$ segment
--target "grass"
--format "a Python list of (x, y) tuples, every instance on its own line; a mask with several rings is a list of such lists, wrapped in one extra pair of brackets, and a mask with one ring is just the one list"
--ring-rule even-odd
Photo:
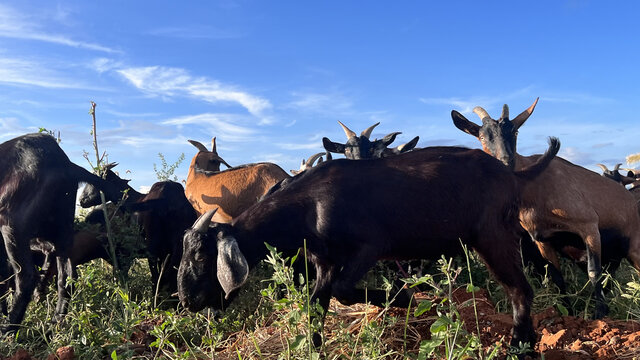
[[(467, 258), (438, 260), (423, 271), (426, 275), (413, 277), (411, 284), (422, 287), (421, 300), (414, 308), (406, 310), (360, 305), (345, 307), (334, 304), (327, 316), (324, 326), (325, 341), (322, 348), (314, 348), (309, 340), (310, 331), (320, 328), (321, 324), (312, 315), (319, 310), (309, 299), (306, 277), (294, 273), (291, 266), (292, 259), (285, 259), (273, 248), (264, 265), (252, 273), (249, 284), (230, 307), (221, 313), (205, 310), (196, 314), (174, 309), (158, 309), (153, 306), (153, 290), (145, 260), (134, 261), (126, 287), (115, 281), (110, 267), (105, 261), (94, 261), (79, 268), (69, 313), (62, 323), (51, 324), (56, 300), (54, 285), (50, 285), (46, 298), (40, 302), (31, 304), (21, 328), (17, 333), (0, 340), (0, 356), (9, 356), (22, 347), (36, 358), (45, 358), (62, 346), (73, 346), (77, 358), (156, 359), (219, 358), (250, 359), (306, 359), (323, 357), (328, 359), (475, 358), (490, 359), (498, 356), (502, 345), (482, 346), (477, 336), (478, 323), (472, 325), (469, 331), (464, 327), (451, 292), (461, 286), (471, 290), (480, 287), (487, 290), (501, 312), (510, 312), (511, 308), (500, 286), (493, 280), (475, 254), (471, 252)], [(612, 319), (638, 319), (638, 306), (640, 302), (640, 279), (631, 266), (625, 263), (614, 277), (606, 278), (611, 290), (607, 293)], [(572, 309), (578, 316), (588, 316), (593, 305), (590, 300), (591, 287), (585, 274), (569, 263), (563, 263), (563, 272), (569, 286), (567, 298)], [(536, 295), (533, 306), (535, 312), (558, 305), (560, 294), (548, 281), (529, 277)], [(391, 298), (394, 294), (387, 270), (377, 268), (366, 277), (375, 279), (371, 282), (388, 290)]]

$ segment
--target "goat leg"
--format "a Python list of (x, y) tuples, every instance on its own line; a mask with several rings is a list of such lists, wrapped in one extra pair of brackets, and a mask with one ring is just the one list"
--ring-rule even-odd
[(56, 307), (56, 321), (61, 319), (67, 312), (72, 290), (73, 282), (67, 280), (73, 280), (75, 276), (75, 272), (69, 258), (59, 255), (56, 257), (58, 272), (58, 279), (57, 283), (58, 293), (58, 301)]
[(14, 229), (8, 225), (3, 225), (0, 229), (3, 237), (7, 256), (12, 267), (15, 278), (15, 294), (12, 306), (9, 312), (9, 324), (0, 329), (0, 332), (8, 332), (16, 330), (18, 325), (22, 322), (28, 305), (31, 299), (37, 280), (37, 276), (34, 264), (33, 264), (28, 246), (25, 246), (29, 241), (21, 241), (20, 236), (14, 233)]

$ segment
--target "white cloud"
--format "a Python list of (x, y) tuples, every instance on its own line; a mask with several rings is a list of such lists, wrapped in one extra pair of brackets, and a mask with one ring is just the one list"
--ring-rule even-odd
[(7, 117), (5, 118), (0, 118), (0, 141), (4, 141), (29, 132), (32, 132), (36, 129), (27, 128), (21, 125), (17, 118), (11, 117)]
[(252, 128), (236, 125), (239, 119), (238, 116), (231, 114), (221, 114), (206, 113), (202, 114), (183, 116), (170, 119), (161, 122), (162, 125), (175, 125), (179, 128), (185, 125), (200, 125), (209, 127), (209, 132), (230, 142), (237, 142), (249, 140), (255, 135), (256, 131)]
[(157, 66), (142, 67), (122, 69), (117, 71), (135, 86), (142, 91), (152, 95), (168, 97), (179, 96), (190, 96), (207, 102), (216, 103), (222, 102), (239, 104), (254, 116), (261, 117), (263, 112), (271, 107), (270, 101), (213, 80), (202, 77), (192, 77), (185, 69)]
[[(40, 41), (62, 45), (66, 46), (110, 53), (114, 53), (119, 51), (98, 44), (80, 41), (72, 39), (61, 34), (54, 33), (47, 29), (44, 29), (37, 25), (42, 22), (35, 20), (33, 15), (26, 15), (19, 12), (8, 6), (0, 4), (0, 37), (19, 39)], [(50, 19), (57, 20), (64, 18), (64, 14), (58, 11)]]
[(276, 145), (281, 148), (287, 150), (318, 150), (322, 149), (322, 145), (319, 141), (315, 141), (312, 143), (305, 144), (287, 143), (277, 143)]
[(101, 74), (108, 71), (118, 68), (122, 66), (121, 62), (116, 61), (112, 59), (104, 58), (96, 58), (87, 65), (89, 68), (94, 70)]
[(56, 74), (51, 70), (51, 66), (46, 66), (33, 61), (20, 59), (0, 58), (0, 83), (4, 83), (18, 85), (24, 85), (58, 89), (95, 89), (95, 87), (86, 84), (78, 83)]
[(352, 101), (347, 97), (341, 94), (335, 93), (308, 93), (295, 92), (292, 94), (296, 99), (288, 104), (286, 107), (309, 112), (343, 114), (352, 112)]

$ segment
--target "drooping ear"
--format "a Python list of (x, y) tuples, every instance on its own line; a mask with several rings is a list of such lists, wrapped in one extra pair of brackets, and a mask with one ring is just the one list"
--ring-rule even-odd
[(460, 113), (456, 110), (452, 110), (451, 115), (454, 125), (459, 129), (475, 137), (479, 137), (480, 126), (470, 121)]
[(248, 277), (249, 267), (245, 257), (240, 250), (237, 242), (234, 238), (226, 237), (217, 241), (217, 247), (218, 252), (217, 261), (217, 278), (222, 287), (225, 292), (225, 297), (227, 300), (231, 292), (242, 286)]
[(327, 137), (323, 137), (322, 141), (325, 149), (330, 152), (339, 153), (343, 153), (344, 155), (345, 149), (345, 145), (343, 144), (338, 143), (330, 141)]
[(205, 146), (201, 143), (197, 141), (193, 140), (188, 140), (188, 142), (195, 146), (199, 151), (201, 151), (208, 152), (208, 151)]
[(386, 147), (392, 143), (395, 139), (397, 135), (401, 134), (401, 132), (394, 132), (387, 135), (381, 139), (382, 144)]

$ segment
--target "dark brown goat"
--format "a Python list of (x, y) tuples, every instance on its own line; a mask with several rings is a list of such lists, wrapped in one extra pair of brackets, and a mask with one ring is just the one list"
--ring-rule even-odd
[[(555, 158), (547, 170), (523, 189), (521, 206), (518, 212), (521, 224), (538, 246), (543, 256), (554, 264), (558, 272), (559, 262), (556, 251), (567, 246), (572, 249), (579, 245), (585, 249), (587, 257), (587, 273), (594, 287), (595, 308), (594, 317), (603, 317), (608, 311), (602, 290), (601, 261), (606, 259), (619, 263), (619, 259), (625, 257), (640, 271), (640, 218), (637, 205), (632, 195), (621, 186), (591, 171), (560, 158)], [(478, 138), (484, 150), (512, 168), (521, 169), (536, 161), (537, 156), (524, 157), (516, 153), (516, 145), (518, 130), (530, 116), (537, 104), (537, 100), (514, 119), (509, 121), (509, 109), (505, 104), (499, 120), (493, 120), (484, 109), (477, 107), (473, 110), (482, 120), (482, 126), (472, 123), (456, 110), (452, 111), (453, 123), (461, 130)], [(577, 252), (578, 256), (584, 252)]]
[(329, 152), (340, 153), (344, 154), (347, 159), (353, 160), (379, 158), (403, 153), (413, 149), (416, 145), (419, 139), (418, 135), (407, 143), (394, 148), (387, 148), (395, 139), (397, 135), (402, 134), (399, 132), (394, 132), (387, 135), (381, 139), (369, 140), (370, 135), (375, 127), (380, 124), (379, 122), (362, 131), (361, 135), (359, 136), (339, 121), (338, 121), (347, 137), (347, 142), (344, 144), (333, 142), (324, 136), (322, 140), (324, 148)]
[[(222, 287), (228, 295), (244, 283), (249, 269), (266, 255), (265, 242), (283, 251), (296, 251), (306, 238), (308, 252), (316, 271), (316, 282), (311, 301), (318, 299), (325, 312), (332, 295), (345, 304), (365, 301), (365, 292), (353, 287), (378, 259), (431, 259), (458, 253), (461, 241), (477, 251), (509, 295), (513, 304), (514, 325), (512, 343), (525, 342), (534, 343), (536, 339), (530, 316), (530, 309), (533, 293), (522, 271), (517, 233), (522, 231), (517, 222), (517, 210), (520, 187), (542, 172), (558, 151), (559, 141), (552, 138), (548, 153), (532, 166), (515, 173), (481, 151), (451, 147), (434, 147), (418, 150), (399, 156), (367, 161), (334, 160), (319, 165), (292, 179), (288, 185), (268, 196), (245, 211), (230, 224), (210, 224), (214, 210), (203, 214), (185, 235), (178, 279), (180, 301), (192, 312), (213, 305), (211, 293)], [(385, 296), (379, 292), (369, 291), (366, 296), (374, 304), (384, 304)], [(401, 306), (409, 305), (407, 297), (395, 303)], [(318, 345), (320, 337), (315, 333), (314, 342)]]
[(6, 264), (7, 258), (12, 268), (15, 279), (15, 294), (8, 318), (9, 324), (3, 328), (7, 331), (14, 330), (21, 323), (37, 282), (38, 278), (29, 247), (31, 239), (41, 238), (55, 246), (58, 272), (58, 301), (55, 314), (59, 316), (66, 313), (70, 296), (66, 278), (73, 276), (69, 257), (72, 243), (76, 193), (79, 181), (93, 184), (105, 192), (108, 197), (119, 197), (119, 191), (103, 180), (71, 162), (52, 136), (41, 134), (27, 134), (0, 144), (0, 229), (6, 250), (0, 263)]

